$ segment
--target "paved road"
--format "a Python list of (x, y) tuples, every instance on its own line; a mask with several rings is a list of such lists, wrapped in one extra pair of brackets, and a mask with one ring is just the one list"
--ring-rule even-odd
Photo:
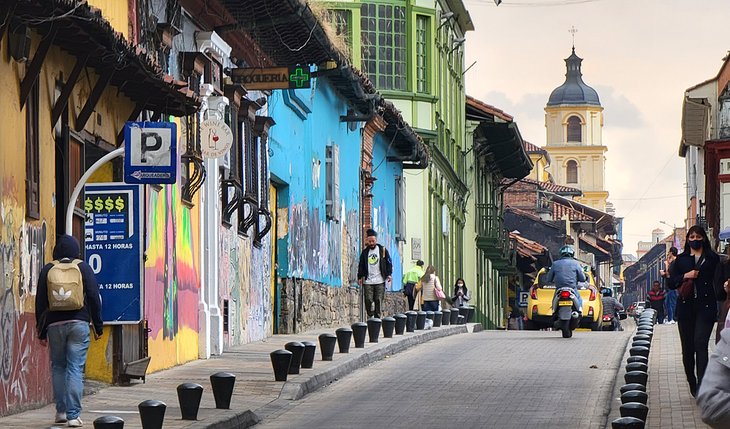
[(614, 384), (630, 332), (575, 332), (573, 339), (562, 339), (558, 332), (538, 331), (484, 331), (479, 333), (439, 339), (376, 363), (296, 402), (278, 400), (255, 412), (265, 419), (256, 429), (303, 427), (330, 428), (521, 428), (605, 428)]

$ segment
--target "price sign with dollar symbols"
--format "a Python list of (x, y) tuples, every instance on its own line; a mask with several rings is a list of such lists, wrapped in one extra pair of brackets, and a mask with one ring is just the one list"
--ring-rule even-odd
[(84, 205), (85, 216), (84, 241), (87, 261), (96, 275), (102, 297), (102, 317), (105, 323), (112, 324), (137, 323), (142, 320), (143, 242), (141, 227), (142, 217), (140, 195), (140, 186), (120, 183), (107, 183), (103, 184), (87, 184), (85, 188)]

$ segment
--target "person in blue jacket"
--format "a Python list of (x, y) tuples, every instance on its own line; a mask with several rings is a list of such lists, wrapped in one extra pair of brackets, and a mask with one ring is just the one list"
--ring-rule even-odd
[(560, 259), (553, 263), (545, 279), (549, 283), (554, 282), (556, 286), (556, 290), (562, 287), (569, 287), (574, 289), (576, 295), (579, 303), (578, 308), (580, 314), (582, 310), (582, 299), (579, 292), (578, 283), (587, 281), (586, 276), (579, 262), (574, 259), (575, 252), (571, 246), (565, 245), (560, 250)]

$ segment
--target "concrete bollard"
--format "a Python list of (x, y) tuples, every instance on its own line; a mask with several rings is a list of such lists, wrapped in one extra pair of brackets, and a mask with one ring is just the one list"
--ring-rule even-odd
[(211, 388), (212, 389), (216, 406), (216, 409), (230, 409), (230, 404), (236, 378), (234, 374), (226, 372), (219, 372), (210, 376)]
[(287, 381), (287, 376), (290, 365), (292, 359), (293, 353), (287, 350), (279, 349), (270, 353), (270, 357), (275, 377), (275, 381)]
[(640, 403), (646, 405), (648, 399), (648, 395), (646, 392), (635, 390), (631, 391), (628, 391), (621, 394), (621, 400), (622, 404), (633, 402)]
[(443, 309), (442, 311), (441, 309), (442, 315), (442, 320), (441, 322), (443, 326), (445, 326), (450, 325), (451, 311), (452, 310), (447, 309)]
[(646, 386), (648, 377), (648, 373), (641, 371), (630, 371), (625, 374), (624, 377), (626, 383), (637, 383)]
[(143, 429), (160, 429), (163, 427), (164, 417), (166, 409), (166, 404), (163, 402), (155, 400), (146, 400), (138, 404), (138, 408)]
[(648, 372), (648, 365), (644, 363), (640, 362), (631, 362), (633, 363), (628, 363), (625, 368), (626, 372), (637, 371), (641, 371), (649, 373)]
[(319, 335), (319, 340), (321, 353), (323, 361), (332, 361), (337, 340), (337, 335), (329, 333), (324, 333)]
[(124, 425), (124, 420), (119, 417), (115, 416), (103, 416), (98, 418), (93, 421), (93, 425), (95, 429), (123, 429)]
[(460, 325), (466, 324), (466, 317), (462, 315), (459, 315), (458, 317), (457, 324)]
[(434, 316), (434, 312), (432, 311), (426, 311), (426, 318), (431, 320), (433, 321)]
[(203, 387), (201, 385), (194, 383), (182, 383), (177, 388), (177, 392), (182, 418), (182, 420), (197, 420), (197, 416), (203, 391)]
[(636, 362), (643, 363), (648, 365), (648, 358), (643, 356), (635, 355), (637, 356), (631, 356), (628, 358), (627, 359), (627, 363), (631, 363)]
[(648, 414), (648, 409), (647, 405), (640, 403), (631, 402), (620, 405), (620, 413), (622, 417), (634, 417), (639, 419), (645, 422)]
[(382, 323), (383, 337), (386, 338), (392, 338), (396, 322), (396, 319), (393, 317), (385, 317), (382, 319)]
[(336, 331), (337, 340), (339, 349), (339, 353), (349, 353), (349, 350), (353, 334), (353, 330), (350, 328), (338, 328)]
[(407, 317), (406, 331), (409, 332), (414, 332), (416, 327), (417, 312), (413, 311), (409, 311), (405, 313)]
[(395, 322), (395, 334), (398, 335), (403, 335), (405, 331), (408, 318), (405, 314), (399, 313), (394, 316)]
[(422, 330), (425, 328), (425, 324), (427, 313), (424, 311), (419, 311), (418, 313), (417, 311), (416, 324), (416, 330)]
[(382, 320), (378, 318), (371, 318), (367, 320), (367, 326), (369, 341), (371, 343), (377, 343), (379, 339), (380, 332), (382, 324)]
[(365, 322), (356, 322), (351, 325), (355, 346), (355, 348), (365, 348), (365, 339), (367, 334), (368, 326)]
[(460, 314), (459, 309), (457, 308), (453, 308), (451, 309), (450, 320), (450, 324), (452, 325), (456, 325), (458, 322), (458, 317)]
[(443, 313), (440, 311), (436, 311), (435, 310), (433, 319), (434, 323), (434, 327), (440, 327), (442, 323), (442, 321)]
[(293, 341), (285, 344), (285, 349), (292, 352), (292, 357), (288, 371), (289, 374), (299, 374), (303, 354), (305, 349), (304, 345), (300, 342)]
[(642, 429), (646, 426), (644, 421), (634, 417), (621, 417), (621, 418), (613, 420), (611, 424), (612, 429)]
[(635, 390), (646, 392), (646, 386), (641, 384), (635, 383), (624, 384), (620, 389), (620, 393), (622, 394), (628, 391)]
[(469, 311), (469, 307), (465, 306), (458, 308), (459, 314), (459, 315), (464, 316), (466, 322), (467, 319), (468, 320)]
[(301, 362), (301, 368), (309, 369), (313, 368), (313, 366), (316, 350), (316, 343), (311, 341), (303, 341), (304, 349)]
[(629, 353), (630, 351), (630, 356), (637, 356), (635, 355), (643, 356), (648, 358), (649, 352), (649, 348), (642, 346), (634, 346), (630, 348)]

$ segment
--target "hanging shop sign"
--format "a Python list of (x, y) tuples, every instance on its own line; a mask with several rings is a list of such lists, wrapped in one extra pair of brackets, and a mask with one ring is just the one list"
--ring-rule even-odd
[(248, 90), (296, 89), (310, 88), (311, 84), (311, 72), (309, 66), (292, 66), (290, 67), (260, 68), (235, 68), (230, 70), (230, 76), (233, 82), (242, 84)]
[(201, 121), (200, 125), (201, 139), (201, 151), (204, 158), (217, 158), (226, 154), (232, 145), (233, 141), (233, 137), (231, 129), (222, 119), (210, 118)]
[(177, 162), (177, 125), (172, 122), (127, 122), (124, 127), (125, 156), (124, 169), (124, 182), (132, 184), (172, 184), (176, 182)]

